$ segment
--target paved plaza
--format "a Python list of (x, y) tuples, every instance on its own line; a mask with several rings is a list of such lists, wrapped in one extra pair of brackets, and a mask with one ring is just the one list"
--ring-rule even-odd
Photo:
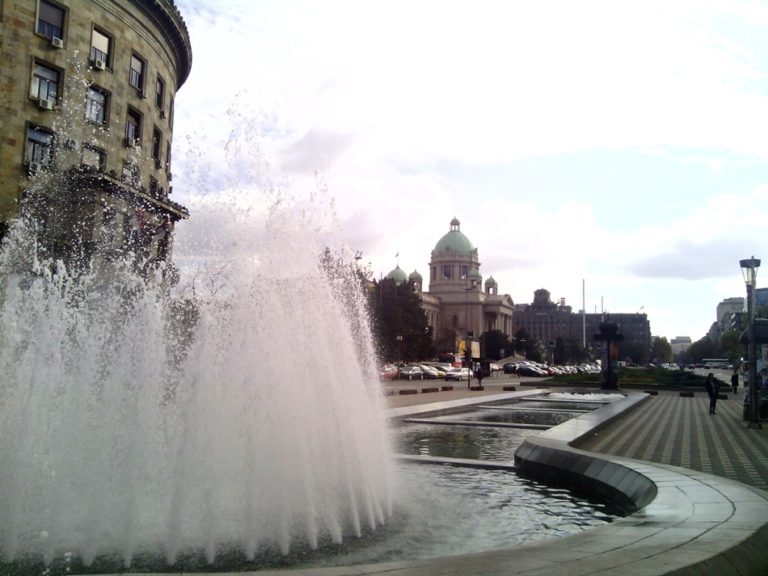
[(709, 399), (702, 390), (689, 397), (682, 397), (678, 391), (661, 391), (633, 410), (576, 445), (580, 449), (687, 468), (720, 476), (764, 489), (768, 488), (768, 421), (761, 430), (748, 429), (742, 418), (743, 390), (736, 396), (729, 394), (727, 399), (718, 401), (716, 415), (708, 414)]

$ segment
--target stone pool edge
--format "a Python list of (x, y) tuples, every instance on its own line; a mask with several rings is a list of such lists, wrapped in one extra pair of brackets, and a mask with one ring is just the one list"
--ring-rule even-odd
[[(563, 564), (564, 573), (590, 574), (591, 567), (601, 574), (762, 574), (768, 564), (768, 492), (720, 477), (691, 470), (599, 454), (573, 448), (572, 444), (650, 398), (646, 393), (628, 393), (625, 398), (526, 439), (515, 454), (515, 464), (521, 474), (615, 503), (632, 514), (611, 524), (573, 537), (574, 550), (593, 548), (597, 553), (594, 558), (576, 555), (574, 561)], [(558, 553), (539, 548), (538, 552), (551, 556)], [(625, 556), (630, 562), (613, 562)]]

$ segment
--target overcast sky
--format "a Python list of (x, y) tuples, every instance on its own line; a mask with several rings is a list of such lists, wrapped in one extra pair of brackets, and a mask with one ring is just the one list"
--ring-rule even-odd
[[(738, 261), (751, 256), (768, 258), (768, 11), (768, 2), (710, 1), (614, 1), (344, 1), (176, 0), (190, 31), (193, 48), (192, 74), (177, 96), (174, 142), (174, 199), (190, 207), (193, 217), (178, 228), (194, 229), (200, 201), (237, 188), (258, 205), (267, 189), (296, 198), (312, 194), (315, 209), (334, 213), (343, 242), (369, 262), (377, 278), (399, 265), (408, 273), (416, 269), (427, 278), (430, 253), (455, 216), (478, 251), (484, 280), (492, 275), (517, 304), (532, 301), (534, 289), (543, 288), (580, 310), (584, 279), (587, 311), (647, 312), (654, 336), (702, 338), (715, 318), (715, 308), (722, 299), (746, 294)], [(757, 286), (768, 285), (768, 270), (762, 270)]]

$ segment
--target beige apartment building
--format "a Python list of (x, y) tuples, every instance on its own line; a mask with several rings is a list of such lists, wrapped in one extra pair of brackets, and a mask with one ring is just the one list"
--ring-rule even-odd
[(172, 201), (172, 149), (175, 95), (190, 74), (192, 59), (190, 39), (184, 21), (172, 0), (0, 0), (0, 237), (23, 209), (38, 220), (41, 241), (52, 255), (135, 252), (155, 260), (165, 260), (170, 254), (174, 223), (189, 216), (185, 207)]

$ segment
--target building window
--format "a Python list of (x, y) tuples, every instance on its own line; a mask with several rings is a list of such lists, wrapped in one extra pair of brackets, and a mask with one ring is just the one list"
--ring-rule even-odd
[(468, 275), (468, 265), (460, 265), (459, 268), (459, 273), (460, 279), (467, 279)]
[(53, 160), (53, 154), (54, 136), (50, 131), (36, 126), (30, 126), (27, 131), (27, 138), (25, 156), (25, 161), (30, 165), (34, 163), (46, 168), (51, 165)]
[(452, 266), (450, 265), (443, 265), (442, 268), (442, 279), (447, 280), (452, 278)]
[(139, 146), (141, 142), (141, 114), (133, 109), (129, 108), (127, 115), (125, 138), (126, 136), (126, 145), (130, 147)]
[(87, 89), (86, 108), (86, 119), (102, 126), (107, 124), (109, 96), (105, 91), (95, 86), (91, 86)]
[(30, 97), (39, 100), (47, 100), (56, 101), (58, 92), (58, 86), (60, 79), (60, 73), (54, 69), (39, 63), (35, 62), (30, 87)]
[(436, 278), (436, 266), (432, 266), (431, 269), (431, 279), (433, 282)]
[(162, 112), (164, 109), (165, 87), (165, 83), (162, 78), (158, 74), (156, 85), (156, 105)]
[(122, 172), (122, 181), (126, 183), (134, 186), (138, 186), (140, 182), (140, 172), (138, 166), (130, 162), (124, 162)]
[(89, 145), (83, 145), (81, 163), (85, 166), (97, 171), (103, 171), (105, 164), (105, 153), (102, 149)]
[(169, 107), (169, 126), (172, 130), (173, 127), (174, 113), (174, 102), (173, 98), (170, 98)]
[(111, 63), (110, 60), (112, 41), (111, 37), (98, 29), (94, 28), (92, 32), (92, 36), (90, 56), (91, 61), (95, 66), (97, 61), (102, 62), (104, 67), (109, 67)]
[(170, 179), (171, 169), (171, 146), (170, 142), (166, 142), (166, 158), (165, 169), (166, 173), (169, 177)]
[(49, 38), (58, 38), (63, 39), (64, 35), (63, 31), (64, 29), (65, 10), (61, 7), (45, 0), (40, 0), (38, 13), (37, 28), (37, 33)]
[(145, 61), (135, 54), (132, 54), (131, 59), (129, 81), (130, 85), (140, 91), (143, 91), (144, 83), (144, 77), (146, 65)]
[(161, 156), (162, 134), (159, 129), (155, 127), (153, 130), (152, 145), (152, 149), (151, 151), (153, 160), (154, 160), (157, 168), (161, 168)]

